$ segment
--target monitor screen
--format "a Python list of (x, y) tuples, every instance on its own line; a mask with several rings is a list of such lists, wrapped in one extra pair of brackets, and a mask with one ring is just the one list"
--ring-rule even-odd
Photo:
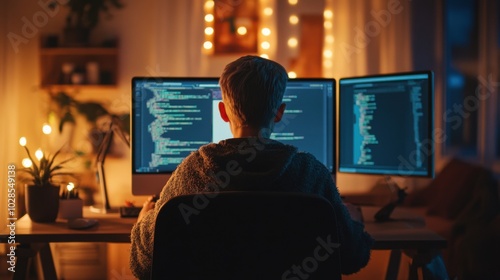
[[(213, 143), (232, 137), (228, 123), (224, 122), (219, 115), (218, 103), (223, 100), (217, 78), (133, 77), (132, 82), (132, 191), (133, 195), (150, 195), (159, 193), (167, 181), (170, 175), (184, 158), (204, 144)], [(299, 150), (311, 153), (333, 173), (335, 169), (335, 79), (292, 79), (288, 81), (283, 101), (286, 105), (285, 113), (281, 121), (275, 125), (271, 138), (284, 143), (296, 146)]]
[(411, 176), (434, 177), (434, 147), (433, 134), (434, 112), (434, 93), (433, 72), (423, 72), (401, 73), (371, 76), (343, 78), (339, 80), (339, 95), (338, 99), (339, 111), (338, 120), (339, 124), (338, 171), (345, 173), (355, 173), (374, 174), (394, 176)]

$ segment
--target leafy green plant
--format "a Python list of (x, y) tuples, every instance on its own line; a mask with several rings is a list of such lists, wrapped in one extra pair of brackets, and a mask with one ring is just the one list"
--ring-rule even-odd
[(49, 186), (53, 185), (53, 177), (66, 175), (73, 176), (73, 173), (69, 172), (65, 172), (61, 171), (66, 163), (74, 159), (74, 157), (64, 160), (56, 164), (55, 160), (60, 153), (61, 149), (57, 151), (53, 156), (46, 156), (45, 152), (39, 160), (38, 165), (33, 158), (27, 146), (24, 146), (28, 156), (32, 163), (31, 167), (21, 169), (21, 171), (26, 173), (31, 176), (31, 181), (33, 185), (40, 186)]
[(70, 0), (65, 4), (70, 8), (70, 12), (67, 18), (67, 22), (68, 26), (76, 27), (78, 28), (93, 29), (98, 23), (100, 18), (100, 14), (103, 13), (108, 17), (112, 16), (110, 11), (114, 8), (117, 9), (123, 8), (124, 6), (120, 0)]
[(62, 132), (65, 123), (69, 123), (76, 124), (75, 114), (82, 115), (91, 126), (89, 133), (89, 138), (95, 152), (101, 146), (105, 135), (111, 127), (109, 124), (104, 127), (98, 126), (98, 120), (101, 118), (108, 118), (110, 123), (124, 135), (130, 135), (130, 113), (118, 114), (112, 114), (100, 103), (91, 101), (83, 102), (77, 100), (65, 92), (61, 91), (56, 93), (49, 93), (51, 100), (56, 107), (55, 110), (60, 119), (59, 128), (59, 132)]

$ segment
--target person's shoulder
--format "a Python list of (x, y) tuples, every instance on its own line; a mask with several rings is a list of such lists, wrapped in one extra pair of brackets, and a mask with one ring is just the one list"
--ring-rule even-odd
[(186, 165), (190, 165), (189, 164), (200, 160), (203, 156), (203, 154), (205, 154), (210, 151), (216, 149), (217, 144), (213, 143), (209, 143), (204, 145), (203, 145), (196, 150), (192, 151), (189, 155), (185, 157), (179, 165), (178, 168), (181, 167), (181, 168)]
[(296, 157), (308, 162), (311, 162), (311, 164), (322, 164), (314, 155), (308, 152), (304, 151), (297, 151), (296, 155), (295, 155)]
[(192, 154), (199, 154), (201, 152), (208, 151), (216, 149), (220, 149), (221, 145), (220, 143), (209, 143), (201, 146), (198, 150), (191, 153)]
[(314, 169), (318, 171), (322, 171), (324, 173), (330, 173), (330, 172), (326, 166), (321, 162), (312, 154), (308, 152), (302, 151), (298, 151), (295, 155), (295, 156), (294, 160), (302, 161), (301, 162), (305, 165), (309, 166)]

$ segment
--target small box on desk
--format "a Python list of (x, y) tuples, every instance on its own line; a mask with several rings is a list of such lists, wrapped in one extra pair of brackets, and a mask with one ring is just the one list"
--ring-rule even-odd
[(59, 205), (58, 218), (62, 219), (66, 219), (70, 220), (71, 219), (82, 218), (83, 216), (83, 200), (78, 198), (79, 199), (60, 199), (59, 201)]

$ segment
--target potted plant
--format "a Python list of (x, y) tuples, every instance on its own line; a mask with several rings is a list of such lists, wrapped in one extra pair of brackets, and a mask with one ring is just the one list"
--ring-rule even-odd
[(121, 0), (70, 0), (65, 4), (69, 9), (69, 13), (66, 19), (66, 25), (64, 29), (64, 38), (66, 45), (73, 46), (84, 46), (88, 44), (90, 33), (93, 28), (98, 24), (100, 18), (100, 14), (103, 13), (109, 18), (113, 15), (109, 11), (114, 8), (118, 9), (123, 7)]
[(57, 218), (59, 206), (59, 194), (60, 186), (54, 182), (54, 177), (57, 176), (68, 175), (72, 176), (72, 173), (62, 171), (66, 162), (67, 163), (74, 158), (70, 158), (62, 161), (56, 164), (55, 161), (61, 150), (58, 150), (53, 156), (48, 156), (39, 150), (35, 155), (38, 160), (38, 165), (34, 160), (29, 150), (25, 145), (25, 141), (21, 141), (21, 145), (24, 147), (31, 162), (31, 166), (22, 169), (21, 171), (29, 175), (30, 177), (25, 190), (25, 200), (27, 212), (33, 222), (47, 223), (54, 222)]

